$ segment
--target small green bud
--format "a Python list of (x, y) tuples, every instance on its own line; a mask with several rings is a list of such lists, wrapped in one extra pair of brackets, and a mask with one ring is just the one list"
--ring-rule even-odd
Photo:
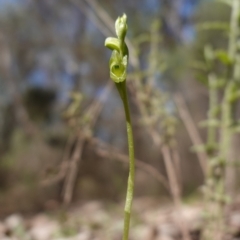
[(128, 27), (127, 26), (127, 18), (126, 14), (122, 14), (124, 15), (122, 17), (118, 17), (118, 18), (115, 23), (115, 26), (116, 34), (121, 41), (124, 41), (124, 39), (126, 35)]

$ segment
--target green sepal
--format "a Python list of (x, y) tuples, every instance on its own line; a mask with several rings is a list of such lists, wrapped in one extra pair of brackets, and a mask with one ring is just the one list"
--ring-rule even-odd
[(128, 48), (125, 42), (122, 43), (122, 47), (119, 39), (111, 37), (108, 37), (105, 41), (105, 46), (111, 50), (113, 51), (115, 50), (120, 53), (122, 51), (123, 56), (128, 56), (129, 52), (128, 53)]
[(108, 37), (105, 41), (105, 46), (111, 50), (113, 51), (115, 50), (119, 52), (120, 52), (120, 43), (119, 39), (111, 37)]

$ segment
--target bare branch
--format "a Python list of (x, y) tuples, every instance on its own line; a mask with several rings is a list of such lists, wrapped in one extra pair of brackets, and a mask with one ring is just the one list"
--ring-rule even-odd
[[(194, 145), (202, 145), (203, 143), (203, 141), (202, 141), (199, 133), (196, 126), (195, 125), (190, 113), (184, 100), (182, 96), (178, 93), (177, 92), (174, 96), (174, 98), (176, 105), (178, 109), (179, 114), (186, 128), (191, 140)], [(203, 152), (196, 152), (197, 156), (199, 160), (200, 165), (202, 169), (204, 176), (206, 176), (206, 163), (207, 157), (205, 153)]]
[[(78, 126), (76, 130), (75, 129), (77, 139), (76, 141), (76, 145), (73, 152), (72, 156), (70, 156), (70, 159), (66, 161), (68, 163), (67, 172), (65, 176), (65, 179), (62, 196), (63, 194), (63, 200), (64, 204), (68, 205), (71, 202), (73, 194), (78, 171), (79, 169), (79, 165), (81, 160), (83, 149), (85, 142), (88, 137), (88, 130), (93, 128), (100, 113), (107, 98), (108, 97), (112, 87), (112, 81), (109, 81), (107, 85), (98, 100), (94, 101), (86, 111), (84, 115), (91, 116), (91, 118), (86, 124), (83, 129), (78, 129)], [(71, 152), (70, 151), (71, 147), (67, 145), (66, 150), (67, 151)], [(74, 141), (69, 140), (69, 144), (74, 144)], [(67, 155), (71, 155), (65, 151), (64, 155), (69, 156)], [(73, 139), (75, 138), (70, 137)]]
[[(108, 159), (114, 159), (122, 162), (128, 164), (129, 162), (128, 156), (122, 153), (117, 149), (109, 144), (105, 143), (99, 139), (93, 138), (89, 140), (90, 144), (94, 145), (96, 153), (103, 157), (107, 158)], [(170, 192), (169, 185), (166, 178), (152, 166), (140, 160), (136, 159), (136, 166), (140, 168), (142, 170), (148, 173), (161, 183), (165, 188), (168, 192), (169, 190)]]

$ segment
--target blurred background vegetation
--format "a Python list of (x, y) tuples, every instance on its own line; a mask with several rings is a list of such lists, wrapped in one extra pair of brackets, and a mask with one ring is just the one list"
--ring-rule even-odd
[[(199, 127), (199, 122), (206, 119), (208, 106), (208, 94), (206, 86), (206, 72), (201, 63), (204, 58), (204, 46), (208, 44), (218, 48), (226, 48), (228, 36), (222, 29), (228, 25), (220, 24), (219, 29), (204, 26), (204, 22), (229, 22), (231, 9), (225, 3), (208, 0), (131, 0), (127, 1), (103, 0), (0, 0), (0, 207), (0, 217), (15, 211), (30, 212), (55, 208), (62, 204), (98, 199), (117, 202), (124, 199), (128, 171), (127, 156), (127, 146), (124, 117), (120, 99), (109, 78), (108, 62), (110, 53), (104, 46), (106, 36), (113, 36), (114, 19), (124, 12), (128, 15), (128, 37), (130, 53), (130, 62), (128, 87), (133, 118), (137, 165), (135, 196), (168, 197), (173, 193), (169, 188), (169, 174), (164, 159), (169, 155), (176, 176), (171, 182), (178, 185), (177, 195), (190, 196), (198, 191), (204, 180), (203, 167), (200, 162), (206, 157), (191, 151), (191, 147), (204, 141), (206, 137), (206, 130)], [(169, 149), (166, 153), (164, 145)]]

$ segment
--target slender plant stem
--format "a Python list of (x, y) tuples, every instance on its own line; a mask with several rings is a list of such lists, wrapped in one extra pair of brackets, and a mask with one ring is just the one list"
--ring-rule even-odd
[[(239, 48), (238, 43), (240, 34), (239, 30), (240, 30), (239, 26), (240, 8), (240, 0), (232, 0), (232, 9), (230, 29), (229, 38), (229, 44), (228, 55), (233, 64), (232, 67), (232, 74), (231, 78), (232, 88), (239, 89), (240, 83), (240, 67)], [(232, 162), (237, 158), (239, 153), (236, 148), (237, 138), (238, 138), (237, 134), (232, 131), (231, 130), (229, 138), (229, 149), (227, 154), (226, 173), (225, 179), (226, 192), (229, 196), (230, 199), (234, 199), (236, 187), (236, 173), (237, 175), (236, 169), (232, 166)], [(237, 110), (239, 103), (239, 98), (229, 103), (230, 113), (229, 111), (231, 123), (236, 124), (234, 123), (238, 121)], [(228, 203), (225, 210), (227, 211), (229, 205)], [(230, 94), (233, 95), (233, 93)], [(232, 130), (234, 129), (229, 129)]]
[(124, 108), (125, 112), (127, 132), (129, 153), (129, 174), (127, 188), (127, 193), (124, 211), (124, 221), (123, 240), (128, 240), (130, 224), (130, 220), (134, 189), (135, 164), (134, 153), (133, 133), (132, 128), (130, 113), (127, 94), (126, 86), (126, 82), (127, 68), (129, 55), (128, 48), (125, 42), (125, 37), (128, 29), (127, 24), (127, 18), (126, 14), (123, 14), (122, 17), (118, 17), (115, 23), (115, 27), (117, 38), (108, 37), (105, 41), (105, 46), (113, 51), (110, 60), (109, 64), (110, 72), (110, 76), (115, 83), (123, 103)]
[[(240, 4), (239, 0), (232, 0), (232, 9), (230, 25), (228, 56), (233, 63), (231, 77), (230, 75), (225, 87), (224, 94), (221, 106), (221, 117), (220, 134), (220, 138), (218, 143), (219, 147), (217, 155), (211, 167), (211, 175), (209, 176), (213, 181), (213, 185), (212, 189), (209, 189), (212, 196), (210, 199), (215, 203), (215, 208), (212, 212), (213, 214), (211, 221), (211, 227), (208, 227), (209, 233), (209, 239), (222, 239), (226, 233), (225, 221), (224, 219), (226, 211), (229, 190), (234, 186), (226, 186), (226, 182), (228, 178), (227, 170), (231, 177), (234, 175), (234, 169), (227, 169), (227, 164), (232, 161), (231, 154), (234, 150), (232, 145), (233, 137), (232, 124), (234, 121), (234, 113), (236, 109), (236, 100), (231, 100), (235, 90), (238, 86), (238, 74), (239, 74), (236, 56), (237, 52), (237, 43), (239, 32), (239, 25)], [(210, 103), (209, 120), (216, 118), (214, 112), (214, 105), (217, 105), (216, 90), (214, 86), (216, 79), (210, 77)], [(216, 128), (209, 126), (208, 139), (208, 145), (214, 144), (216, 141)], [(208, 157), (213, 157), (211, 152)]]
[(133, 199), (134, 187), (135, 167), (134, 147), (133, 136), (133, 135), (130, 112), (127, 94), (126, 85), (126, 81), (124, 81), (120, 83), (116, 83), (119, 92), (123, 102), (125, 113), (126, 120), (127, 134), (128, 140), (129, 160), (129, 175), (128, 179), (127, 192), (125, 205), (124, 212), (124, 225), (123, 240), (128, 240), (129, 232), (130, 220), (132, 204)]
[(228, 54), (231, 59), (233, 59), (235, 55), (237, 42), (236, 40), (238, 35), (238, 23), (239, 11), (240, 5), (239, 0), (233, 0), (232, 3), (232, 10), (230, 24), (229, 44), (228, 50)]
[[(217, 140), (217, 127), (213, 125), (213, 122), (217, 120), (218, 96), (218, 90), (216, 86), (217, 80), (214, 74), (210, 73), (208, 76), (209, 103), (208, 112), (208, 123), (209, 121), (207, 132), (207, 140), (206, 145), (207, 149), (206, 153), (208, 157), (208, 166), (205, 184), (206, 184), (205, 195), (205, 210), (208, 214), (206, 220), (207, 226), (203, 234), (205, 240), (210, 240), (215, 234), (215, 228), (216, 222), (219, 218), (218, 217), (218, 204), (219, 204), (216, 200), (214, 196), (215, 192), (215, 188), (218, 183), (218, 177), (215, 176), (216, 171), (219, 167), (220, 163), (216, 163), (216, 147), (218, 143)], [(213, 207), (214, 204), (214, 209)]]
[[(210, 74), (208, 77), (209, 81), (209, 106), (208, 117), (209, 121), (215, 121), (217, 116), (218, 98), (218, 92), (216, 86), (217, 78), (216, 80), (215, 76)], [(208, 154), (210, 159), (213, 155), (213, 150), (215, 149), (216, 141), (216, 137), (217, 131), (216, 126), (215, 126), (212, 124), (210, 124), (208, 128), (207, 137), (207, 144), (210, 151)]]

